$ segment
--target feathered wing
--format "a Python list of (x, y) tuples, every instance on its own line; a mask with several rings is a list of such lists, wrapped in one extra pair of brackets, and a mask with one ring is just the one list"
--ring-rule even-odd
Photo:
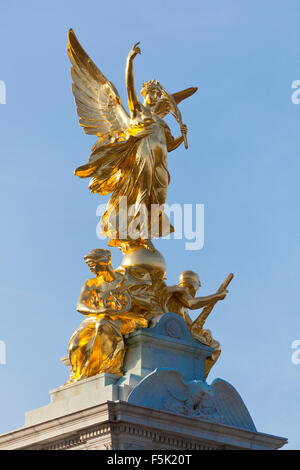
[(178, 104), (183, 100), (193, 95), (198, 89), (197, 87), (191, 87), (189, 88), (188, 88), (173, 94), (173, 98), (174, 98), (177, 104)]
[(251, 431), (256, 433), (256, 428), (247, 408), (239, 394), (233, 386), (224, 380), (220, 379), (215, 379), (211, 385), (212, 389), (214, 393), (213, 398), (218, 408), (224, 424)]
[(67, 49), (70, 60), (72, 64), (71, 71), (72, 81), (73, 79), (72, 89), (77, 107), (77, 113), (79, 117), (79, 123), (87, 134), (98, 136), (100, 142), (104, 145), (110, 142), (113, 136), (117, 138), (129, 128), (129, 117), (122, 104), (118, 93), (114, 85), (104, 76), (81, 46), (73, 30), (70, 28), (68, 36), (68, 44)]
[[(172, 109), (172, 105), (169, 99), (165, 98), (162, 98), (157, 104), (154, 111), (160, 118), (164, 118), (171, 110)], [(193, 95), (198, 89), (197, 87), (192, 87), (188, 88), (178, 92), (171, 95), (177, 104), (178, 104), (183, 100)]]

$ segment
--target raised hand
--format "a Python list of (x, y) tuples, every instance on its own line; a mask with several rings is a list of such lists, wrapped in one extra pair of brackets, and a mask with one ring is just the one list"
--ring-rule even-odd
[(223, 300), (226, 296), (228, 292), (228, 290), (226, 289), (224, 290), (216, 293), (216, 294), (218, 298), (218, 300)]
[(181, 132), (182, 136), (186, 136), (188, 131), (187, 126), (185, 124), (181, 124)]
[(140, 42), (136, 42), (138, 43), (134, 44), (130, 51), (128, 55), (128, 59), (131, 60), (133, 60), (135, 58), (137, 54), (141, 54), (141, 49), (137, 46), (141, 43)]

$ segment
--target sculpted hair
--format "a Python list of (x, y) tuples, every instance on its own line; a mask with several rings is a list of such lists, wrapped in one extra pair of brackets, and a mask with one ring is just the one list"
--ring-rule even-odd
[(162, 88), (163, 89), (159, 81), (155, 80), (150, 80), (149, 82), (145, 81), (142, 86), (141, 90), (141, 94), (144, 98), (145, 97), (148, 91), (156, 91), (161, 97), (162, 92)]

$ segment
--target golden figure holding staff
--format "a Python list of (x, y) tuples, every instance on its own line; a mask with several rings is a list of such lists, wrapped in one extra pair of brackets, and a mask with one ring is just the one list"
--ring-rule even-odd
[[(150, 240), (155, 237), (165, 236), (174, 231), (164, 210), (170, 177), (167, 164), (167, 155), (184, 142), (187, 149), (187, 126), (182, 123), (181, 116), (177, 106), (179, 102), (195, 93), (198, 88), (191, 88), (169, 95), (158, 81), (151, 80), (143, 84), (141, 92), (143, 103), (139, 101), (134, 84), (133, 60), (141, 51), (138, 42), (133, 46), (127, 58), (126, 73), (126, 84), (130, 117), (126, 112), (116, 89), (112, 83), (105, 78), (80, 45), (73, 31), (69, 30), (68, 52), (72, 65), (71, 73), (73, 81), (73, 88), (80, 123), (87, 134), (96, 135), (98, 140), (92, 148), (89, 163), (76, 169), (75, 174), (82, 178), (92, 177), (89, 186), (91, 192), (103, 195), (112, 193), (106, 211), (101, 220), (102, 233), (109, 238), (109, 245), (125, 247), (133, 243), (151, 247)], [(172, 137), (170, 129), (163, 119), (170, 111), (180, 124), (181, 136), (177, 138)], [(120, 209), (121, 203), (125, 199), (129, 211), (124, 215)], [(158, 208), (157, 212), (151, 216), (151, 209), (154, 204)], [(131, 233), (130, 225), (135, 228), (134, 237)]]
[[(163, 305), (163, 309), (166, 313), (170, 311), (178, 314), (184, 319), (193, 337), (202, 344), (206, 344), (214, 349), (213, 355), (205, 360), (205, 372), (207, 377), (210, 370), (218, 359), (221, 353), (220, 343), (214, 339), (210, 330), (204, 328), (205, 323), (217, 302), (224, 299), (228, 293), (227, 289), (234, 276), (231, 272), (218, 289), (215, 294), (203, 297), (196, 297), (196, 293), (201, 284), (198, 274), (192, 271), (185, 271), (180, 275), (179, 284), (174, 286), (167, 287), (162, 293), (164, 298)], [(190, 316), (188, 310), (196, 310), (203, 307), (203, 310), (193, 322)]]

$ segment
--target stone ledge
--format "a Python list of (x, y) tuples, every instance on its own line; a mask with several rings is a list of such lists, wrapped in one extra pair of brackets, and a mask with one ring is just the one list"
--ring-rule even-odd
[(157, 449), (160, 444), (167, 449), (190, 448), (191, 442), (195, 446), (214, 448), (266, 450), (273, 450), (281, 447), (288, 441), (283, 438), (266, 434), (242, 430), (228, 426), (176, 415), (172, 413), (159, 411), (118, 401), (116, 402), (107, 402), (95, 407), (33, 426), (17, 430), (0, 436), (0, 450), (32, 449), (61, 448), (93, 448), (93, 442), (95, 438), (95, 447), (100, 448), (111, 440), (113, 449), (123, 449), (138, 441), (141, 449)]

